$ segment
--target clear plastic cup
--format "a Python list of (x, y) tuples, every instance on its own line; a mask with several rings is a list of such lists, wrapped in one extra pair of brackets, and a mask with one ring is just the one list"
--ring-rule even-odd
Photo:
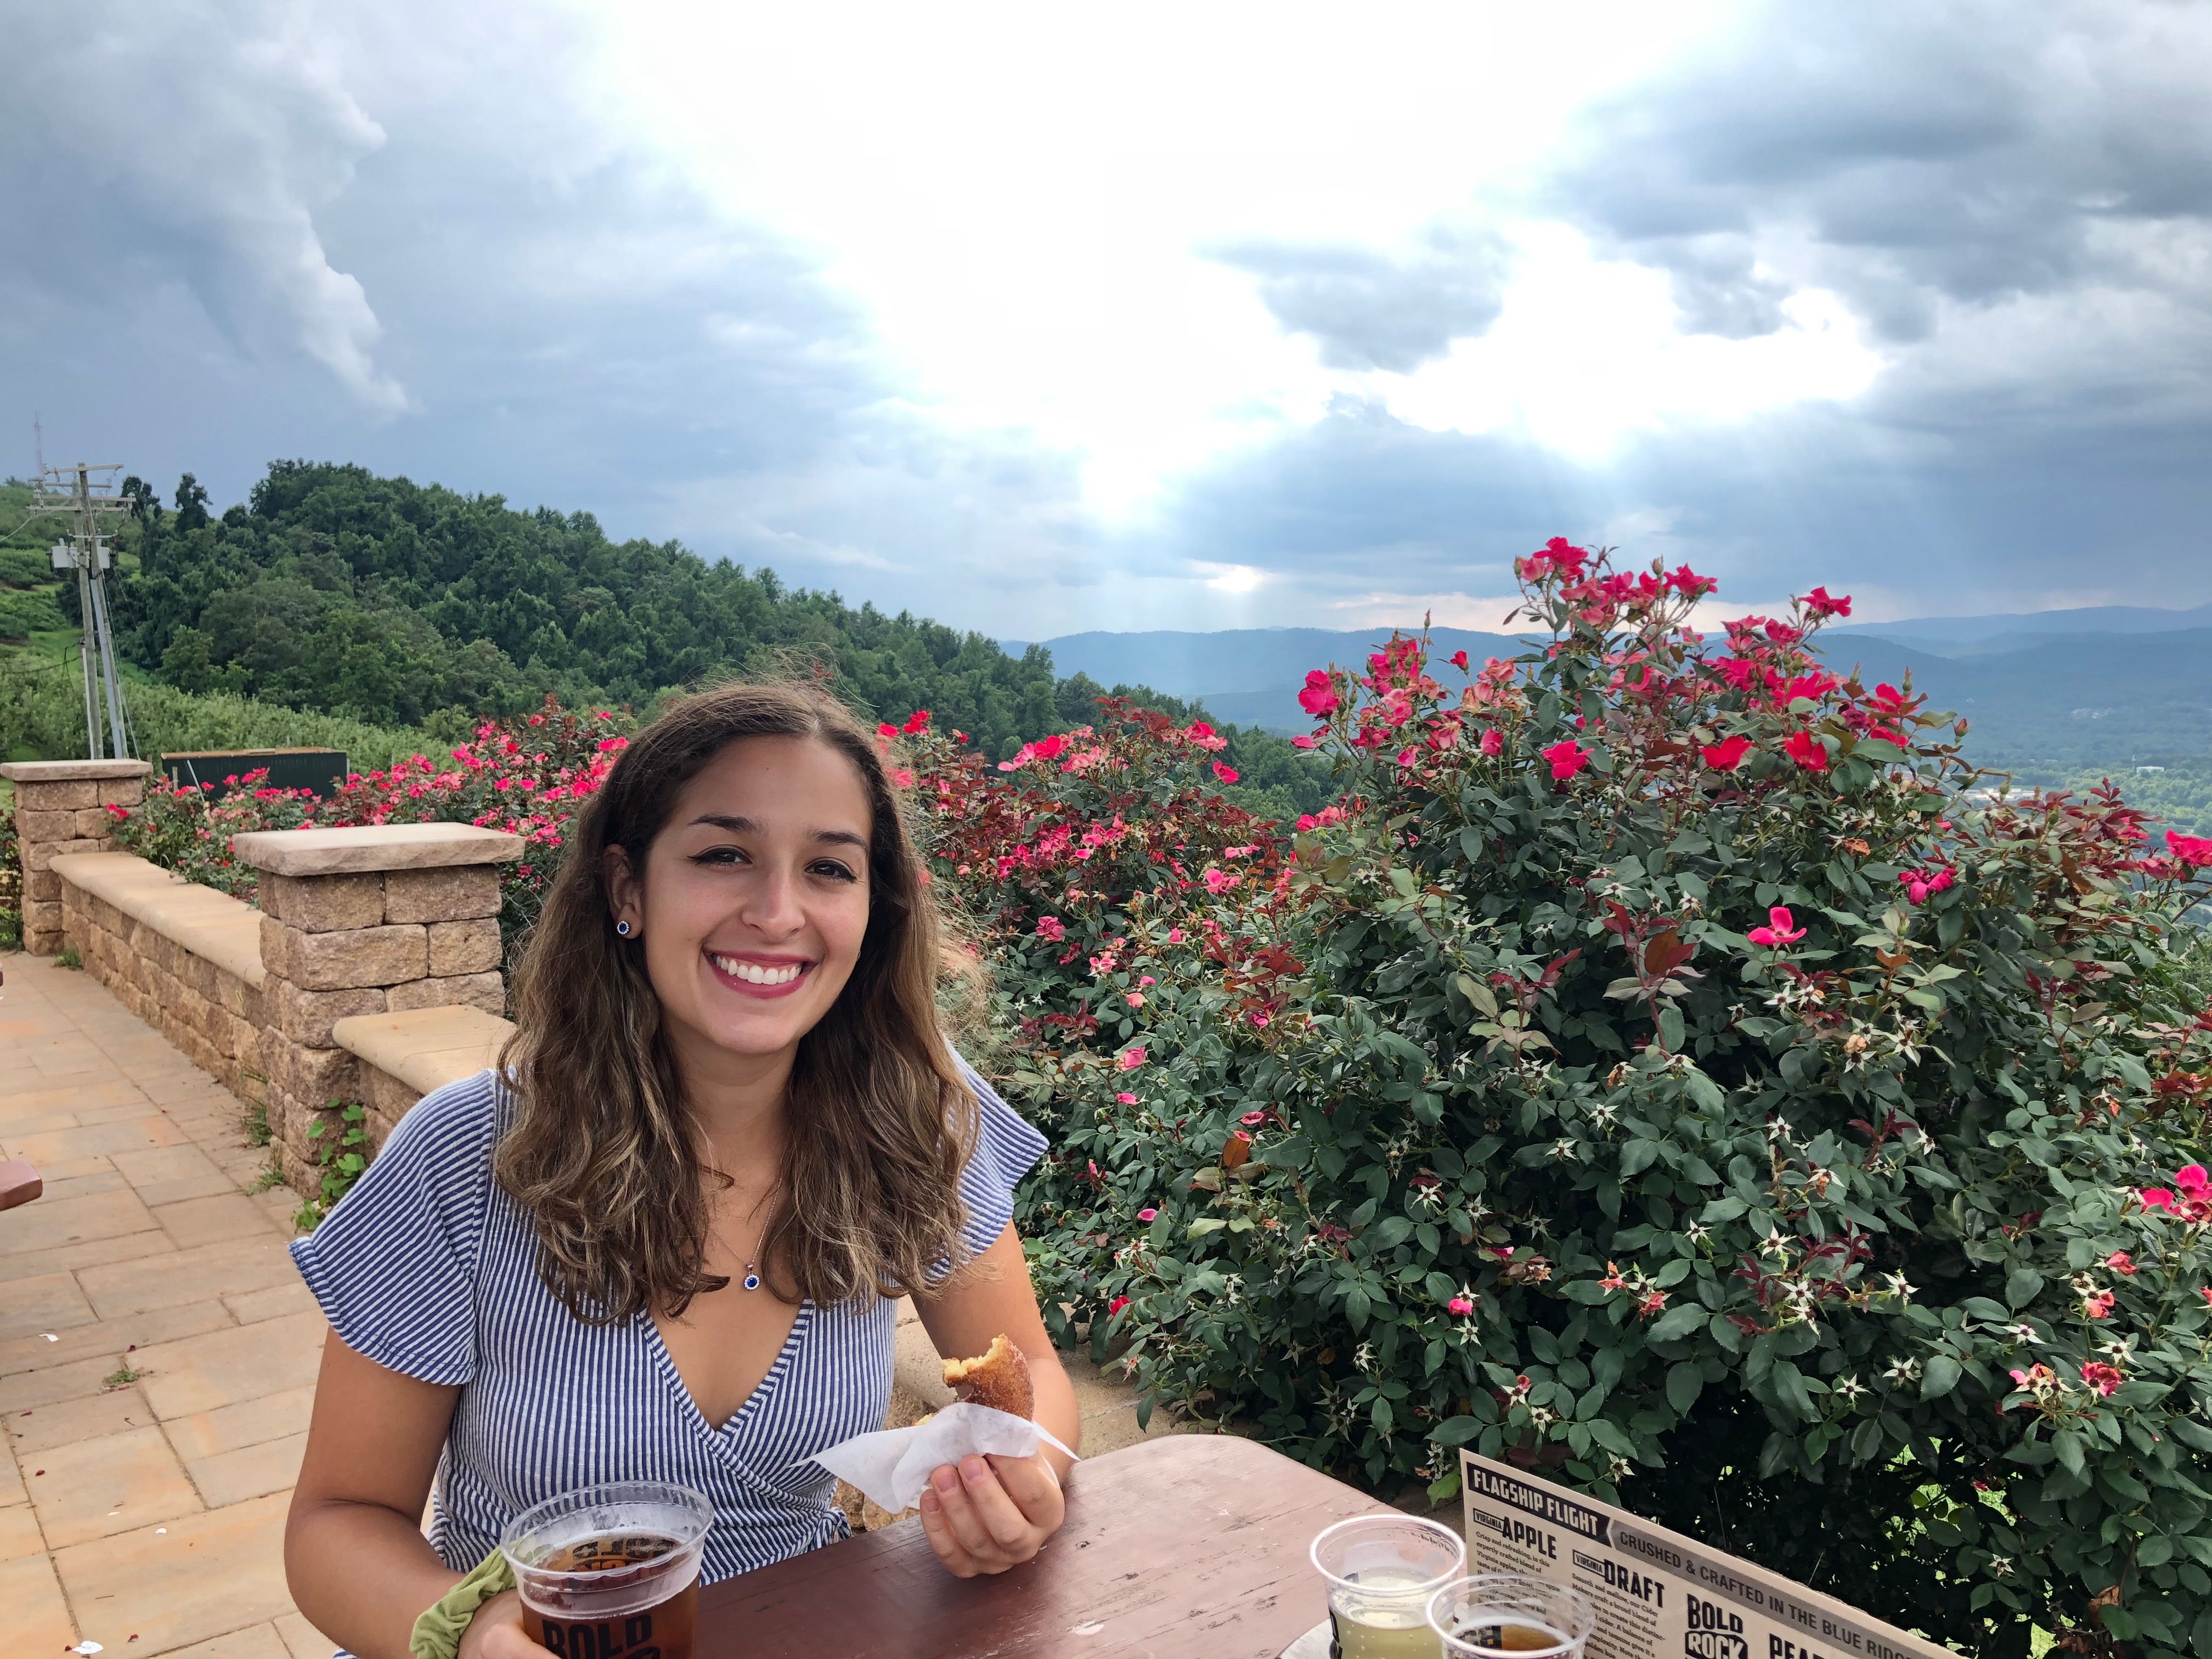
[(1333, 1636), (1332, 1659), (1439, 1659), (1437, 1639), (1425, 1620), (1426, 1607), (1437, 1589), (1463, 1572), (1466, 1557), (1465, 1542), (1457, 1531), (1437, 1522), (1401, 1515), (1374, 1515), (1338, 1522), (1316, 1536), (1310, 1558), (1327, 1583)]
[(1440, 1640), (1443, 1659), (1581, 1659), (1596, 1614), (1589, 1600), (1573, 1589), (1531, 1574), (1486, 1574), (1464, 1578), (1437, 1589), (1427, 1605), (1427, 1622)]
[(698, 1574), (714, 1510), (707, 1498), (686, 1488), (656, 1482), (606, 1484), (563, 1494), (517, 1515), (502, 1531), (498, 1546), (514, 1570), (524, 1608), (526, 1634), (562, 1659), (690, 1659), (696, 1634)]

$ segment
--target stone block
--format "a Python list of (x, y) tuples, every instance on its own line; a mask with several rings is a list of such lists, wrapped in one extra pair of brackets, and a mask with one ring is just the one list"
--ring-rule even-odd
[(368, 986), (389, 986), (422, 977), (427, 967), (427, 933), (422, 926), (382, 926), (345, 932), (308, 933), (282, 923), (281, 969), (269, 962), (266, 920), (264, 923), (264, 962), (270, 972), (308, 990), (332, 990)]
[(505, 984), (495, 971), (454, 976), (424, 978), (392, 987), (386, 991), (387, 1008), (394, 1012), (445, 1006), (471, 1006), (495, 1015), (504, 1016), (506, 998)]
[(73, 814), (75, 835), (79, 837), (105, 839), (112, 836), (115, 819), (104, 807), (80, 808)]
[(495, 920), (487, 918), (471, 921), (433, 922), (427, 925), (428, 971), (433, 976), (470, 975), (496, 969), (501, 962), (501, 947), (499, 927)]
[(143, 803), (144, 780), (138, 778), (117, 778), (99, 780), (98, 786), (100, 804), (135, 806)]
[(499, 875), (493, 867), (481, 865), (423, 870), (395, 871), (385, 877), (385, 921), (395, 923), (451, 921), (496, 916), (501, 907)]
[(217, 981), (220, 973), (213, 963), (194, 952), (185, 951), (179, 962), (176, 972), (181, 984), (194, 993), (211, 1001), (218, 1000)]
[(62, 906), (57, 902), (27, 900), (23, 903), (21, 915), (23, 927), (27, 934), (33, 932), (59, 933), (63, 928)]
[(274, 979), (292, 977), (288, 941), (291, 935), (282, 922), (272, 914), (264, 911), (258, 919), (260, 960), (266, 974)]
[(197, 994), (172, 983), (163, 983), (157, 993), (162, 997), (166, 1013), (165, 1024), (172, 1021), (212, 1040), (214, 1034), (212, 1017), (220, 1012)]
[(401, 1079), (374, 1066), (363, 1066), (364, 1079), (368, 1085), (369, 1098), (364, 1103), (370, 1109), (372, 1116), (384, 1119), (384, 1127), (394, 1126), (421, 1097), (418, 1091)]
[(22, 857), (26, 872), (42, 872), (51, 870), (54, 858), (82, 853), (94, 853), (106, 850), (104, 842), (90, 839), (70, 839), (49, 842), (35, 842), (27, 840), (22, 842)]
[(99, 781), (88, 779), (40, 782), (17, 782), (16, 799), (19, 813), (32, 810), (41, 811), (70, 811), (99, 805)]
[(76, 813), (70, 811), (20, 810), (16, 815), (17, 835), (23, 842), (69, 840), (76, 836)]
[(302, 878), (264, 873), (260, 881), (261, 908), (291, 927), (307, 933), (353, 931), (378, 927), (386, 921), (382, 876), (374, 872)]
[(346, 1050), (309, 1048), (274, 1031), (264, 1032), (261, 1046), (262, 1067), (273, 1089), (297, 1103), (307, 1103), (308, 1109), (318, 1109), (331, 1100), (359, 1097), (358, 1061)]
[(307, 990), (287, 980), (273, 981), (270, 1001), (275, 1030), (287, 1038), (319, 1049), (336, 1046), (330, 1027), (337, 1020), (355, 1015), (385, 1012), (386, 1006), (386, 991), (378, 988), (356, 988), (329, 991)]
[[(44, 902), (59, 902), (64, 899), (65, 884), (58, 872), (48, 869), (30, 873), (25, 878), (25, 893), (27, 897)], [(98, 920), (97, 909), (93, 912), (94, 919)]]
[(350, 872), (408, 870), (491, 864), (520, 858), (526, 846), (520, 836), (476, 826), (432, 823), (243, 833), (232, 838), (233, 855), (239, 862), (259, 870), (292, 876), (326, 875)]

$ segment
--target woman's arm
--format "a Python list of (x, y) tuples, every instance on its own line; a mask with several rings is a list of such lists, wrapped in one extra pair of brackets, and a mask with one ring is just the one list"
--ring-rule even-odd
[[(958, 1576), (994, 1573), (1030, 1559), (1065, 1518), (1060, 1482), (1069, 1460), (1047, 1445), (1031, 1460), (971, 1457), (937, 1470), (919, 1504), (925, 1528), (939, 1557)], [(935, 1296), (915, 1297), (921, 1320), (940, 1354), (963, 1358), (983, 1353), (995, 1336), (1004, 1334), (1028, 1359), (1035, 1393), (1035, 1420), (1071, 1447), (1079, 1444), (1080, 1423), (1073, 1389), (1043, 1326), (1018, 1234), (1010, 1223), (991, 1246)]]
[[(326, 1338), (307, 1449), (288, 1518), (285, 1548), (289, 1586), (297, 1607), (319, 1630), (363, 1659), (409, 1659), (409, 1640), (416, 1615), (440, 1600), (463, 1576), (444, 1566), (419, 1528), (451, 1420), (459, 1389), (433, 1384), (387, 1370), (350, 1349), (332, 1332)], [(529, 1654), (543, 1651), (520, 1639), (517, 1612), (514, 1638)], [(493, 1602), (478, 1614), (478, 1624), (500, 1603)]]

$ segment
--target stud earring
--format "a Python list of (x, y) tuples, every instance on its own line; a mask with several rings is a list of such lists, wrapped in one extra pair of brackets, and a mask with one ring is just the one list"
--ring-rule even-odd
[(633, 932), (631, 925), (626, 919), (617, 922), (616, 930), (618, 935), (627, 939)]

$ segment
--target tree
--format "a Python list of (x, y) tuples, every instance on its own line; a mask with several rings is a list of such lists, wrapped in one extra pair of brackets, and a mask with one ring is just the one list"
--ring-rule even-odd
[(191, 472), (181, 475), (173, 498), (178, 513), (178, 530), (186, 533), (203, 528), (209, 523), (208, 493)]

